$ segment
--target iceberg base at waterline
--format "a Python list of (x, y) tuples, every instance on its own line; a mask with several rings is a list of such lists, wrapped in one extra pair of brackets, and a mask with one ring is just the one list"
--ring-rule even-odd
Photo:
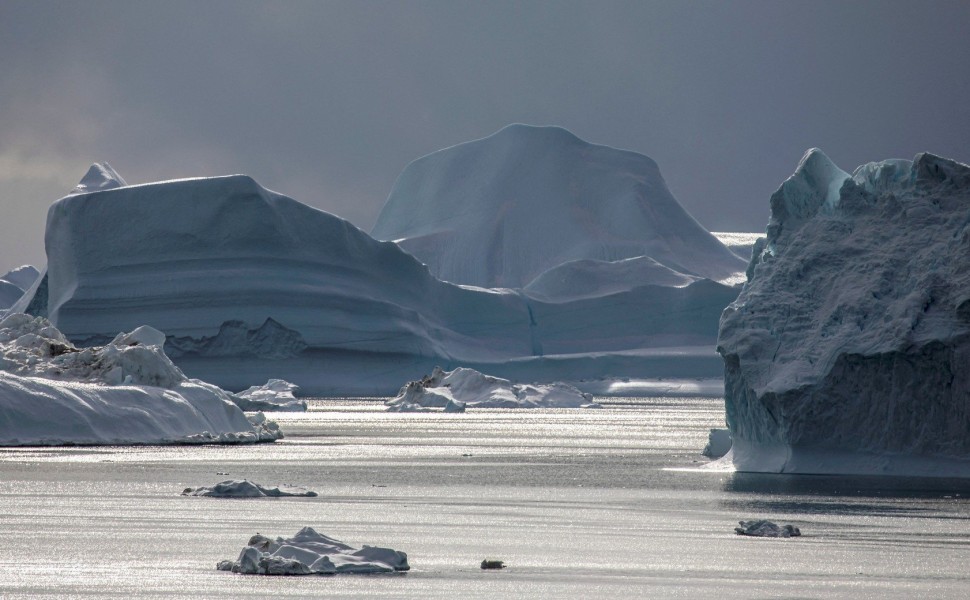
[(272, 441), (283, 437), (277, 426), (259, 413), (248, 416), (233, 403), (229, 393), (211, 384), (187, 378), (162, 351), (164, 334), (146, 326), (127, 334), (120, 334), (107, 345), (81, 349), (74, 346), (44, 318), (15, 313), (0, 320), (0, 446), (46, 445), (161, 444), (244, 443)]

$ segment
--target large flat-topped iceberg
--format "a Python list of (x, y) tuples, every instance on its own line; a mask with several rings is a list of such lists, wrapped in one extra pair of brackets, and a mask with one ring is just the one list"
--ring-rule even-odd
[(395, 241), (426, 264), (436, 276), (446, 281), (488, 287), (524, 288), (546, 271), (572, 261), (589, 260), (608, 262), (645, 256), (675, 272), (722, 281), (743, 270), (743, 262), (693, 219), (670, 193), (655, 162), (642, 154), (585, 142), (564, 129), (514, 124), (490, 136), (439, 151), (411, 162), (401, 173), (371, 233), (375, 238)]
[(766, 242), (757, 244), (743, 292), (722, 316), (718, 348), (724, 359), (727, 421), (733, 435), (733, 465), (742, 470), (793, 472), (892, 473), (970, 476), (970, 167), (926, 153), (912, 161), (895, 160), (861, 166), (850, 176), (833, 165), (819, 150), (808, 152), (793, 176), (773, 195)]
[(275, 424), (265, 421), (261, 413), (249, 419), (232, 401), (228, 393), (212, 385), (187, 378), (161, 351), (165, 336), (152, 328), (142, 327), (128, 334), (120, 334), (106, 346), (78, 349), (45, 319), (17, 313), (0, 320), (0, 445), (227, 443), (271, 441), (281, 437)]
[[(678, 273), (647, 258), (611, 266), (604, 272), (647, 277), (644, 281), (604, 282), (582, 265), (561, 268), (576, 285), (563, 293), (555, 280), (544, 281), (529, 293), (457, 285), (436, 279), (422, 263), (393, 243), (377, 241), (343, 219), (267, 190), (245, 175), (132, 185), (70, 195), (56, 202), (48, 213), (46, 239), (48, 270), (12, 308), (48, 317), (74, 344), (104, 344), (118, 332), (146, 324), (167, 333), (166, 351), (187, 374), (236, 391), (274, 379), (287, 379), (310, 395), (389, 395), (437, 365), (466, 366), (522, 381), (548, 382), (568, 378), (707, 377), (717, 374), (717, 356), (712, 352), (717, 316), (736, 295), (736, 288)], [(687, 346), (704, 351), (681, 352)]]

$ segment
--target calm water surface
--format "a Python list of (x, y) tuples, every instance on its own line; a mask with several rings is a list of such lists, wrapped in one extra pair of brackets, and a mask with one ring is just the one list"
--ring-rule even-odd
[[(699, 466), (708, 428), (721, 425), (722, 402), (709, 399), (605, 399), (604, 410), (487, 410), (458, 415), (384, 413), (379, 402), (363, 400), (315, 400), (308, 414), (276, 415), (289, 437), (275, 444), (255, 446), (62, 448), (0, 450), (0, 524), (8, 542), (0, 563), (0, 597), (51, 597), (92, 598), (238, 598), (247, 596), (397, 598), (967, 598), (970, 594), (970, 484), (954, 480), (769, 476), (688, 472), (670, 469)], [(397, 575), (278, 578), (233, 575), (213, 570), (217, 560), (234, 557), (253, 533), (290, 536), (305, 524), (348, 543), (387, 546), (408, 552), (412, 571)], [(230, 478), (248, 478), (264, 484), (292, 483), (316, 490), (321, 496), (307, 499), (226, 500), (180, 497), (180, 490)], [(786, 540), (741, 538), (732, 532), (737, 519), (769, 518), (799, 525), (804, 537)], [(509, 569), (483, 572), (477, 566), (485, 557), (504, 560)]]

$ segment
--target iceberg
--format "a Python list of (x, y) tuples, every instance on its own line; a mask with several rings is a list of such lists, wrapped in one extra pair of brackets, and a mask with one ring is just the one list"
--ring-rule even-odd
[(274, 540), (259, 534), (253, 536), (236, 561), (226, 560), (217, 564), (218, 570), (244, 574), (275, 575), (328, 575), (348, 573), (366, 574), (406, 571), (410, 569), (406, 553), (392, 549), (365, 545), (358, 549), (319, 533), (309, 527), (304, 527), (292, 538), (278, 537)]
[(774, 472), (899, 474), (935, 476), (970, 476), (970, 274), (970, 166), (923, 152), (910, 161), (898, 159), (862, 165), (849, 176), (815, 148), (805, 155), (794, 174), (773, 194), (766, 238), (756, 245), (742, 292), (721, 317), (718, 348), (724, 362), (726, 421), (733, 437), (732, 462), (737, 470)]
[(797, 537), (802, 536), (799, 528), (789, 524), (780, 526), (771, 521), (765, 520), (752, 520), (750, 521), (739, 521), (740, 527), (735, 527), (735, 533), (739, 535), (757, 537), (784, 538)]
[[(244, 389), (274, 379), (291, 381), (309, 395), (393, 395), (404, 382), (441, 365), (451, 369), (461, 366), (519, 380), (554, 382), (568, 377), (590, 379), (662, 376), (692, 378), (717, 376), (721, 366), (712, 348), (720, 310), (736, 297), (738, 289), (643, 258), (604, 267), (605, 279), (581, 264), (559, 268), (575, 282), (571, 294), (563, 293), (551, 275), (526, 291), (461, 285), (438, 280), (423, 263), (394, 243), (378, 241), (343, 219), (265, 189), (248, 176), (235, 175), (120, 186), (73, 193), (55, 202), (49, 210), (46, 229), (47, 269), (11, 309), (45, 317), (78, 346), (104, 345), (116, 334), (145, 324), (166, 333), (166, 351), (184, 373), (229, 389)], [(617, 281), (643, 275), (644, 281)]]
[(643, 256), (678, 273), (722, 281), (743, 270), (744, 263), (691, 217), (670, 193), (655, 161), (641, 154), (585, 142), (563, 128), (512, 124), (490, 136), (435, 152), (410, 163), (398, 178), (371, 233), (377, 239), (392, 240), (429, 266), (435, 276), (446, 281), (483, 287), (524, 288), (547, 271), (573, 261), (611, 262)]
[(234, 400), (245, 411), (278, 411), (301, 412), (308, 410), (306, 401), (295, 398), (294, 393), (300, 386), (279, 379), (271, 379), (261, 386), (253, 386), (241, 392), (236, 393)]
[(259, 413), (248, 418), (232, 401), (230, 394), (210, 384), (187, 378), (165, 355), (162, 349), (165, 334), (144, 326), (126, 334), (118, 334), (107, 346), (78, 348), (44, 318), (15, 313), (0, 320), (0, 446), (83, 444), (247, 443), (277, 440), (282, 436), (277, 426)]
[(24, 265), (8, 272), (0, 277), (0, 316), (4, 314), (4, 309), (8, 309), (16, 303), (31, 286), (37, 278), (39, 274), (36, 268), (30, 265)]
[(242, 480), (228, 480), (218, 483), (213, 486), (203, 486), (196, 488), (186, 488), (181, 495), (186, 496), (213, 497), (218, 498), (251, 498), (274, 497), (316, 497), (317, 493), (301, 487), (287, 485), (268, 487), (244, 479)]
[(39, 276), (39, 271), (33, 265), (23, 265), (13, 269), (0, 277), (0, 279), (16, 286), (25, 291), (30, 288)]
[(396, 397), (386, 403), (390, 411), (406, 412), (430, 408), (441, 408), (445, 412), (462, 412), (466, 408), (599, 408), (590, 394), (583, 392), (571, 385), (559, 382), (548, 384), (514, 384), (508, 380), (490, 376), (468, 368), (459, 368), (447, 373), (437, 366), (431, 375), (405, 385)]

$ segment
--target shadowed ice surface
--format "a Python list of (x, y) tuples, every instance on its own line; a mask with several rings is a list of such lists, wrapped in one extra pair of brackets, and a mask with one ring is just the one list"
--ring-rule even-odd
[[(709, 428), (723, 425), (723, 403), (714, 399), (605, 399), (605, 410), (491, 410), (454, 414), (386, 413), (378, 400), (313, 400), (308, 414), (275, 414), (289, 437), (275, 444), (244, 447), (45, 448), (0, 450), (0, 512), (5, 536), (17, 546), (0, 557), (0, 594), (4, 597), (201, 597), (520, 598), (565, 597), (870, 598), (963, 597), (970, 586), (970, 483), (933, 479), (848, 478), (687, 472), (663, 469), (698, 466)], [(304, 525), (353, 545), (379, 545), (407, 551), (411, 572), (395, 575), (273, 578), (235, 575), (214, 570), (217, 560), (233, 558), (253, 533), (288, 536)], [(289, 483), (317, 490), (318, 498), (223, 500), (179, 496), (185, 487), (211, 484), (229, 478), (245, 478), (269, 485)], [(790, 539), (750, 539), (733, 534), (738, 519), (766, 518), (799, 526), (804, 537)], [(478, 565), (485, 557), (505, 561), (508, 569), (483, 572)]]

